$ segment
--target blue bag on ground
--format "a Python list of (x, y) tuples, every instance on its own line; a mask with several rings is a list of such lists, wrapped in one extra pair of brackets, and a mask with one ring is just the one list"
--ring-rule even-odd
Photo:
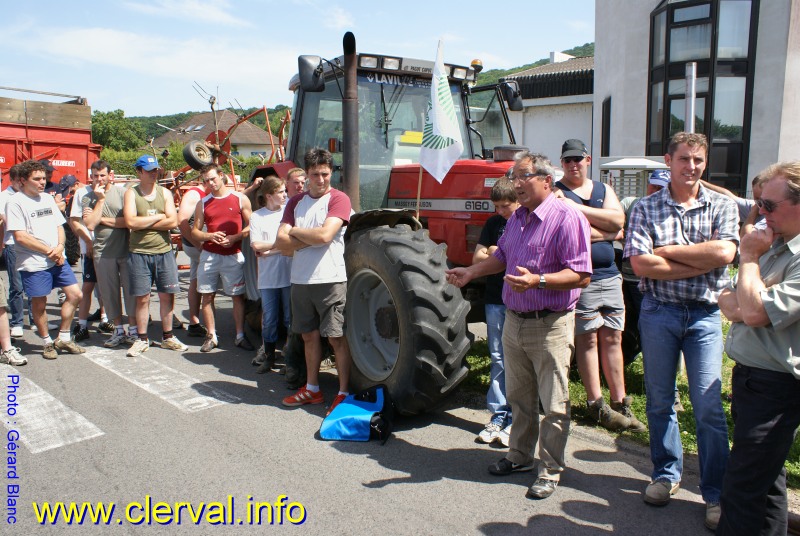
[(393, 405), (385, 385), (377, 385), (359, 393), (349, 395), (323, 420), (319, 433), (321, 438), (327, 440), (366, 441), (373, 439), (378, 439), (385, 443), (391, 433), (393, 413)]

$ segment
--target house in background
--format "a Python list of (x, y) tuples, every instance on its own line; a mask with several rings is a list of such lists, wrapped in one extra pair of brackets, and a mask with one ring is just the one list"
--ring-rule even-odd
[(575, 58), (561, 53), (551, 53), (550, 63), (509, 75), (504, 79), (518, 82), (523, 102), (524, 110), (520, 112), (509, 112), (509, 118), (518, 143), (527, 147), (532, 151), (546, 155), (555, 165), (559, 165), (562, 143), (569, 138), (577, 138), (592, 146), (592, 130), (594, 61), (592, 57)]
[[(236, 128), (231, 137), (231, 154), (244, 158), (260, 155), (268, 157), (278, 146), (278, 139), (270, 136), (268, 132), (247, 120)], [(168, 147), (173, 141), (177, 141), (184, 145), (193, 140), (206, 140), (215, 130), (214, 114), (209, 111), (191, 116), (173, 129), (155, 139), (153, 145), (159, 149)], [(238, 118), (235, 113), (225, 109), (216, 112), (218, 130), (227, 131), (235, 124)]]
[(800, 94), (800, 1), (783, 0), (604, 0), (597, 3), (595, 18), (595, 67), (592, 130), (593, 177), (599, 177), (597, 157), (620, 155), (664, 155), (671, 135), (684, 128), (686, 62), (697, 62), (695, 131), (704, 133), (711, 142), (706, 176), (713, 182), (742, 193), (749, 192), (750, 179), (772, 162), (800, 159)]

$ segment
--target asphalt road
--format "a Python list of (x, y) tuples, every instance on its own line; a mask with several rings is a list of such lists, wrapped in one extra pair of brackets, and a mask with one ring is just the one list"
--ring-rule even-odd
[[(644, 505), (640, 495), (648, 480), (649, 458), (645, 449), (591, 428), (574, 426), (569, 442), (568, 468), (556, 493), (544, 502), (527, 500), (524, 493), (535, 477), (529, 472), (500, 479), (487, 473), (487, 466), (503, 456), (504, 450), (473, 442), (489, 415), (480, 407), (461, 407), (470, 397), (456, 396), (447, 407), (427, 415), (398, 420), (393, 437), (386, 443), (325, 442), (314, 439), (324, 413), (324, 406), (287, 409), (279, 401), (289, 393), (280, 374), (255, 375), (250, 354), (232, 346), (231, 300), (218, 298), (221, 347), (210, 354), (199, 353), (200, 339), (189, 339), (182, 330), (176, 334), (191, 347), (183, 354), (152, 347), (142, 358), (126, 358), (124, 349), (102, 349), (103, 335), (94, 332), (84, 355), (42, 360), (38, 338), (26, 328), (24, 340), (18, 343), (31, 362), (17, 369), (0, 364), (6, 443), (19, 448), (5, 456), (1, 503), (7, 503), (10, 486), (20, 486), (15, 525), (5, 524), (11, 507), (0, 506), (0, 534), (237, 534), (268, 531), (301, 534), (607, 534), (706, 534), (694, 458), (688, 458), (683, 488), (668, 507), (656, 508)], [(49, 501), (115, 502), (110, 525), (37, 524), (33, 506)], [(189, 502), (196, 510), (205, 502), (203, 521), (194, 525), (186, 506), (181, 509), (181, 524), (165, 522), (164, 506), (150, 508), (150, 525), (144, 515), (148, 495), (152, 504)], [(257, 528), (248, 523), (247, 513), (254, 502), (280, 503), (282, 494), (292, 509), (264, 508), (262, 513), (273, 513), (272, 526)], [(213, 502), (227, 506), (230, 496), (235, 506), (222, 525), (207, 524), (205, 515), (222, 511)], [(336, 379), (332, 373), (324, 373), (322, 387), (328, 402), (335, 395)], [(186, 296), (185, 291), (178, 295), (176, 310), (185, 318)], [(11, 380), (20, 382), (14, 394), (14, 416), (9, 416)], [(157, 324), (150, 329), (151, 339), (161, 338)], [(137, 526), (124, 518), (127, 503), (134, 503), (128, 513)], [(159, 318), (156, 298), (151, 305), (154, 319)], [(277, 512), (282, 512), (283, 525), (277, 523)], [(8, 479), (11, 467), (18, 478)]]

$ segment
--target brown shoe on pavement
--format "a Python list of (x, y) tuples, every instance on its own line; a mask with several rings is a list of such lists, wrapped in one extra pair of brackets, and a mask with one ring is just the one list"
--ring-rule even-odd
[(631, 409), (632, 400), (632, 396), (625, 396), (621, 402), (616, 402), (612, 401), (610, 405), (611, 409), (621, 414), (629, 419), (630, 423), (627, 430), (634, 432), (643, 432), (647, 431), (647, 427), (635, 417)]
[(611, 431), (620, 432), (628, 429), (631, 423), (629, 418), (619, 413), (606, 404), (602, 397), (592, 402), (587, 402), (587, 407), (590, 415), (597, 420), (600, 425)]
[(78, 345), (75, 341), (71, 339), (66, 341), (57, 338), (54, 342), (55, 349), (71, 354), (82, 354), (86, 352), (85, 348)]
[(53, 342), (44, 345), (43, 350), (43, 358), (50, 360), (57, 359), (58, 355)]

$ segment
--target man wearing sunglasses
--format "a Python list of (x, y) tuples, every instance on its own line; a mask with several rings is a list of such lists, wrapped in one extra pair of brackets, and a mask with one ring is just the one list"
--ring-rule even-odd
[(722, 489), (722, 513), (717, 534), (786, 534), (788, 525), (785, 461), (800, 422), (800, 290), (800, 161), (773, 164), (760, 174), (761, 198), (756, 202), (767, 223), (767, 229), (760, 230), (751, 225), (745, 227), (740, 246), (740, 264), (737, 280), (720, 295), (719, 305), (726, 317), (733, 322), (726, 341), (726, 352), (736, 362), (732, 378), (734, 433), (733, 444)]
[[(631, 409), (632, 397), (625, 395), (622, 332), (625, 326), (625, 310), (622, 289), (622, 277), (616, 265), (613, 241), (625, 223), (625, 214), (613, 189), (588, 177), (591, 158), (584, 143), (577, 139), (568, 139), (562, 146), (561, 164), (565, 175), (556, 185), (555, 195), (563, 201), (571, 204), (585, 216), (591, 226), (592, 236), (591, 253), (593, 270), (590, 285), (582, 291), (576, 307), (576, 327), (575, 344), (576, 360), (587, 397), (587, 407), (591, 416), (604, 427), (613, 431), (629, 430), (643, 433), (647, 428), (636, 418)], [(609, 388), (611, 405), (606, 404), (601, 388), (600, 377), (601, 368)]]
[(702, 134), (679, 132), (670, 141), (665, 162), (670, 167), (671, 179), (668, 187), (641, 200), (633, 210), (623, 257), (629, 258), (635, 274), (641, 276), (640, 289), (644, 293), (639, 322), (642, 343), (651, 457), (654, 468), (642, 498), (647, 504), (665, 506), (679, 489), (683, 466), (683, 455), (674, 399), (675, 378), (681, 352), (683, 353), (696, 425), (700, 468), (700, 491), (706, 504), (705, 525), (712, 530), (716, 528), (720, 513), (719, 501), (728, 454), (727, 425), (721, 402), (722, 333), (718, 297), (730, 281), (727, 266), (735, 258), (738, 242), (738, 216), (735, 202), (702, 186), (700, 180), (706, 166), (709, 142)]
[(745, 225), (752, 224), (757, 229), (763, 229), (767, 226), (764, 217), (760, 213), (760, 209), (757, 203), (761, 196), (761, 188), (759, 185), (759, 177), (757, 174), (751, 181), (753, 199), (742, 198), (725, 188), (705, 181), (701, 181), (702, 186), (714, 191), (725, 195), (736, 203), (739, 213), (739, 217), (741, 226), (740, 231), (740, 236), (743, 234)]

